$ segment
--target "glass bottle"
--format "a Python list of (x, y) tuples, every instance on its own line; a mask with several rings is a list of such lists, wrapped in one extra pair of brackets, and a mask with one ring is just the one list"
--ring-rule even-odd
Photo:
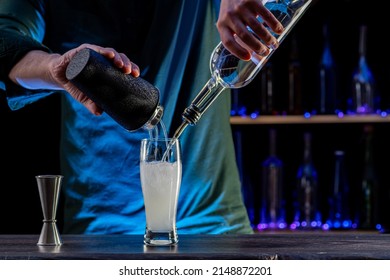
[(293, 229), (310, 229), (319, 228), (322, 226), (321, 215), (318, 209), (318, 174), (312, 160), (312, 134), (309, 132), (304, 132), (304, 147), (303, 162), (299, 167), (297, 173), (297, 181), (295, 197), (295, 209), (294, 220), (290, 227)]
[(285, 206), (283, 194), (283, 162), (276, 156), (276, 130), (272, 128), (269, 131), (269, 156), (262, 162), (262, 176), (261, 193), (260, 216), (260, 222), (257, 228), (260, 230), (269, 229), (282, 229), (286, 228), (285, 210)]
[(349, 184), (345, 162), (345, 152), (341, 150), (336, 150), (334, 154), (335, 156), (334, 177), (333, 186), (330, 197), (329, 202), (329, 216), (326, 223), (326, 229), (347, 229), (352, 227), (352, 222), (350, 214), (350, 199), (349, 197), (350, 193)]
[(323, 28), (324, 46), (321, 59), (319, 72), (320, 84), (320, 94), (318, 110), (318, 114), (335, 114), (336, 106), (337, 89), (336, 80), (336, 70), (334, 60), (331, 52), (330, 43), (329, 32), (329, 28), (328, 24), (324, 24)]
[(375, 84), (373, 75), (371, 70), (367, 62), (366, 57), (367, 26), (363, 25), (360, 27), (359, 40), (359, 59), (358, 66), (356, 70), (353, 75), (352, 84), (352, 96), (353, 112), (357, 114), (370, 114), (375, 112), (374, 104), (374, 96)]
[[(269, 54), (264, 57), (252, 51), (251, 59), (247, 61), (242, 60), (231, 54), (223, 45), (221, 41), (216, 47), (211, 55), (210, 62), (210, 67), (211, 77), (191, 103), (182, 114), (183, 122), (174, 133), (173, 138), (178, 138), (188, 125), (196, 125), (203, 114), (225, 88), (238, 88), (243, 87), (252, 81), (275, 51), (275, 49), (271, 48)], [(277, 39), (280, 44), (311, 4), (312, 0), (261, 0), (266, 8), (271, 11), (284, 27), (283, 33), (279, 35), (274, 33), (270, 30)], [(249, 49), (237, 36), (236, 41), (246, 48)], [(257, 19), (262, 22), (261, 16)]]
[(360, 202), (358, 206), (359, 211), (358, 224), (358, 228), (363, 229), (380, 229), (380, 225), (378, 223), (378, 185), (376, 177), (374, 165), (373, 150), (373, 125), (364, 125), (364, 159), (363, 174), (361, 182), (360, 197)]
[(293, 115), (298, 115), (303, 114), (302, 105), (302, 70), (301, 64), (299, 58), (298, 48), (298, 44), (296, 36), (293, 36), (291, 42), (291, 48), (288, 66), (288, 114)]

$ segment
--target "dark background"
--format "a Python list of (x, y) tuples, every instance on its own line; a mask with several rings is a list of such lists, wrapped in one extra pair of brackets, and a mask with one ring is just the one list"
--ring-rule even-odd
[[(0, 157), (2, 161), (0, 191), (0, 208), (1, 214), (0, 233), (40, 233), (43, 218), (35, 176), (42, 174), (60, 174), (59, 165), (60, 107), (60, 96), (56, 94), (17, 111), (10, 111), (2, 97), (0, 108), (0, 122), (1, 140)], [(59, 206), (57, 218), (59, 227), (61, 227), (62, 210)]]
[[(292, 221), (293, 207), (293, 192), (296, 187), (296, 176), (298, 168), (303, 160), (303, 133), (312, 132), (313, 163), (318, 172), (319, 180), (320, 208), (324, 221), (329, 211), (328, 198), (333, 184), (335, 160), (334, 151), (344, 150), (348, 178), (352, 200), (351, 214), (357, 213), (361, 207), (357, 202), (363, 170), (364, 153), (363, 130), (365, 125), (373, 125), (374, 137), (372, 147), (375, 161), (374, 166), (378, 188), (378, 220), (383, 226), (388, 227), (390, 216), (390, 176), (387, 163), (390, 157), (388, 123), (364, 124), (339, 124), (315, 124), (242, 126), (236, 125), (233, 128), (236, 139), (240, 138), (242, 148), (237, 148), (244, 187), (244, 192), (248, 197), (246, 202), (252, 212), (251, 217), (254, 224), (258, 223), (259, 200), (261, 185), (261, 165), (269, 154), (269, 130), (272, 126), (277, 132), (277, 154), (284, 164), (284, 176), (283, 181), (288, 223)], [(315, 112), (319, 94), (319, 66), (324, 46), (323, 25), (328, 23), (330, 47), (337, 71), (337, 103), (340, 110), (346, 112), (351, 94), (351, 79), (359, 60), (359, 30), (361, 25), (367, 25), (367, 48), (366, 59), (375, 79), (376, 85), (377, 109), (387, 112), (390, 107), (388, 81), (390, 77), (388, 46), (382, 41), (386, 33), (385, 27), (386, 10), (378, 5), (369, 5), (366, 1), (328, 0), (318, 0), (308, 10), (269, 61), (273, 71), (274, 91), (275, 98), (273, 114), (280, 115), (287, 113), (288, 69), (293, 39), (298, 43), (298, 55), (302, 73), (302, 103), (304, 112)], [(261, 114), (261, 75), (258, 75), (252, 83), (234, 93), (238, 101), (238, 108), (245, 107), (248, 115), (253, 112)]]
[[(351, 76), (358, 63), (358, 45), (359, 25), (364, 24), (368, 25), (367, 61), (376, 79), (381, 109), (386, 111), (390, 106), (388, 91), (388, 81), (390, 77), (388, 47), (383, 41), (386, 36), (386, 8), (360, 0), (318, 0), (307, 12), (271, 59), (274, 69), (274, 76), (277, 77), (275, 92), (280, 98), (278, 110), (283, 111), (285, 107), (283, 96), (286, 92), (287, 70), (292, 38), (297, 38), (303, 77), (303, 98), (306, 109), (310, 110), (318, 95), (318, 67), (323, 47), (322, 27), (325, 21), (329, 23), (331, 50), (338, 68), (338, 96), (344, 109), (349, 96)], [(0, 157), (2, 161), (0, 189), (0, 211), (1, 215), (0, 234), (9, 233), (38, 234), (42, 226), (42, 212), (35, 177), (39, 174), (60, 174), (59, 163), (60, 100), (59, 95), (54, 95), (17, 111), (10, 111), (6, 104), (4, 94), (0, 100), (0, 126), (1, 136)], [(313, 158), (320, 176), (320, 188), (325, 195), (333, 175), (334, 149), (345, 149), (351, 188), (356, 190), (360, 181), (362, 156), (362, 124), (344, 124), (330, 125), (277, 125), (277, 151), (285, 166), (285, 185), (287, 196), (295, 184), (295, 172), (302, 159), (303, 131), (311, 131), (313, 135)], [(244, 127), (234, 126), (234, 133), (240, 132), (244, 146), (242, 154), (245, 175), (243, 179), (244, 185), (257, 195), (261, 162), (266, 158), (268, 151), (268, 126)], [(381, 219), (385, 222), (390, 214), (388, 198), (390, 176), (387, 165), (390, 151), (387, 144), (389, 141), (388, 124), (375, 124), (375, 165), (381, 192)], [(247, 112), (256, 111), (260, 107), (259, 78), (240, 91), (240, 103), (248, 105)], [(61, 231), (62, 201), (60, 200), (57, 217)], [(326, 198), (323, 194), (321, 207), (326, 212)]]

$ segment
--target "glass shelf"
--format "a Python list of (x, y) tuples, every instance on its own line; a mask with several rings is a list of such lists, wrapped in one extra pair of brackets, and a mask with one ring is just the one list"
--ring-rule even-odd
[(300, 115), (288, 115), (284, 116), (280, 115), (271, 116), (269, 115), (259, 116), (255, 118), (251, 118), (250, 116), (232, 116), (230, 119), (230, 123), (233, 125), (252, 125), (285, 124), (316, 124), (320, 123), (329, 124), (335, 123), (339, 124), (358, 123), (383, 123), (390, 122), (390, 115), (383, 116), (374, 114), (372, 115), (345, 115), (341, 116), (333, 115), (318, 115), (307, 117)]

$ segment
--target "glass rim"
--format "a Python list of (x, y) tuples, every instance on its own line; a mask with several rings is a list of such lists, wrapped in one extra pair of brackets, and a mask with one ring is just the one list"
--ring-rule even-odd
[(174, 142), (179, 141), (179, 138), (175, 138), (169, 137), (167, 138), (163, 137), (160, 137), (156, 138), (145, 138), (141, 139), (141, 141), (146, 142), (152, 142), (150, 141), (156, 142), (156, 141), (158, 142), (165, 141), (163, 142), (167, 141), (171, 141), (173, 140)]
[(37, 175), (34, 177), (39, 178), (61, 178), (65, 177), (63, 175), (51, 174), (44, 174), (40, 175)]

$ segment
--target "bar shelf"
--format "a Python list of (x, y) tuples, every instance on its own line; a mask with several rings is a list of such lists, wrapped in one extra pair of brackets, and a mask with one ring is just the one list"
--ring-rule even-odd
[(279, 115), (271, 116), (269, 115), (259, 116), (255, 118), (251, 118), (250, 116), (231, 116), (230, 121), (231, 125), (265, 125), (288, 124), (333, 124), (368, 123), (385, 123), (390, 122), (390, 116), (386, 115), (384, 116), (376, 114), (370, 115), (345, 115), (341, 116), (335, 115), (316, 115), (307, 117), (303, 115)]

